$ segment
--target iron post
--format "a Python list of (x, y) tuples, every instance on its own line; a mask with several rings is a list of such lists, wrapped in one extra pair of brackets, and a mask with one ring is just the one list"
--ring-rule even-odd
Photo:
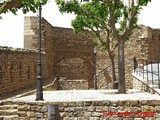
[(41, 18), (42, 14), (41, 16), (42, 12), (42, 2), (40, 1), (39, 7), (38, 11), (39, 9), (38, 13), (39, 12), (38, 20), (39, 24), (39, 30), (38, 45), (38, 69), (37, 84), (36, 98), (36, 102), (37, 101), (43, 100), (43, 96), (42, 81), (42, 69), (41, 54), (41, 38), (42, 40), (41, 35)]
[(94, 89), (97, 90), (97, 83), (96, 70), (96, 64), (97, 60), (96, 62), (97, 57), (96, 59), (97, 54), (96, 56), (97, 52), (97, 50), (95, 46), (94, 51)]

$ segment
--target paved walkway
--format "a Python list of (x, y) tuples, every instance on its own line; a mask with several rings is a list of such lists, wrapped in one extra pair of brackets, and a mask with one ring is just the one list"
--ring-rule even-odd
[[(127, 94), (113, 94), (117, 92), (117, 90), (62, 90), (60, 91), (45, 91), (43, 92), (44, 97), (44, 101), (47, 102), (66, 102), (83, 101), (96, 101), (109, 100), (113, 101), (130, 100), (160, 100), (160, 96), (144, 92), (143, 92), (136, 90), (129, 90), (128, 89)], [(35, 94), (27, 96), (18, 98), (14, 98), (15, 100), (28, 101), (35, 101), (36, 96)]]

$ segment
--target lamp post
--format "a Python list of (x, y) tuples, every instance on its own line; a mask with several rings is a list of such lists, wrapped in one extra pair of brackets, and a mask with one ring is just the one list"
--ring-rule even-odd
[(94, 51), (94, 89), (97, 90), (97, 83), (96, 70), (96, 61), (97, 63), (96, 59), (97, 49), (95, 46)]
[(38, 13), (39, 12), (38, 20), (39, 22), (39, 30), (38, 45), (38, 69), (37, 84), (36, 99), (36, 101), (43, 100), (43, 96), (42, 83), (42, 70), (41, 55), (41, 19), (42, 5), (42, 1), (40, 0), (39, 9)]

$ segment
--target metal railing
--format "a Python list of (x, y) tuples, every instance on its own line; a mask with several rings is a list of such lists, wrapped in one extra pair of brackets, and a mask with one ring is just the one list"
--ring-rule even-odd
[(138, 77), (139, 77), (139, 79), (146, 83), (150, 85), (158, 85), (159, 90), (160, 88), (160, 61), (145, 59), (139, 59), (135, 57), (134, 60), (134, 75)]

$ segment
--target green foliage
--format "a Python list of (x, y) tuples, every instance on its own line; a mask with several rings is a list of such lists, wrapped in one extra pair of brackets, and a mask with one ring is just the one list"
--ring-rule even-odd
[(138, 0), (138, 4), (141, 6), (147, 6), (148, 2), (151, 2), (151, 0)]
[[(37, 10), (40, 3), (40, 1), (43, 2), (40, 4), (44, 4), (43, 5), (47, 3), (48, 0), (24, 0), (20, 0), (21, 2), (22, 3), (17, 2), (17, 3), (20, 7), (16, 7), (17, 5), (14, 6), (15, 3), (11, 1), (12, 2), (8, 2), (3, 1), (0, 5), (0, 14), (3, 13), (11, 12), (16, 15), (16, 13), (21, 7), (23, 12), (25, 14), (30, 11), (34, 12), (34, 14)], [(8, 8), (7, 5), (7, 4), (9, 3), (10, 4)]]
[(106, 49), (107, 51), (107, 43), (106, 42), (102, 42), (101, 45), (100, 49), (103, 53)]
[[(98, 0), (95, 0), (91, 2), (88, 2), (84, 4), (79, 3), (77, 0), (63, 1), (65, 0), (56, 0), (57, 5), (59, 6), (59, 10), (63, 13), (64, 12), (70, 13), (74, 13), (76, 14), (76, 18), (72, 21), (72, 25), (74, 29), (74, 32), (80, 32), (86, 30), (91, 30), (91, 31), (95, 30), (95, 28), (99, 30), (103, 30), (110, 27), (110, 23), (109, 21), (110, 15), (109, 11), (110, 9), (114, 10), (114, 20), (115, 24), (119, 24), (119, 27), (116, 26), (116, 27), (118, 34), (120, 34), (124, 32), (128, 26), (129, 22), (130, 22), (131, 25), (130, 26), (132, 31), (135, 27), (136, 29), (137, 23), (138, 17), (137, 17), (142, 6), (145, 6), (150, 0), (137, 0), (137, 3), (133, 6), (130, 9), (128, 6), (124, 5), (122, 1), (118, 1), (102, 2)], [(133, 18), (131, 23), (130, 21), (130, 17), (134, 17)], [(96, 33), (95, 32), (96, 35), (94, 35), (98, 37), (100, 36)], [(133, 16), (129, 16), (131, 14), (133, 14)]]

